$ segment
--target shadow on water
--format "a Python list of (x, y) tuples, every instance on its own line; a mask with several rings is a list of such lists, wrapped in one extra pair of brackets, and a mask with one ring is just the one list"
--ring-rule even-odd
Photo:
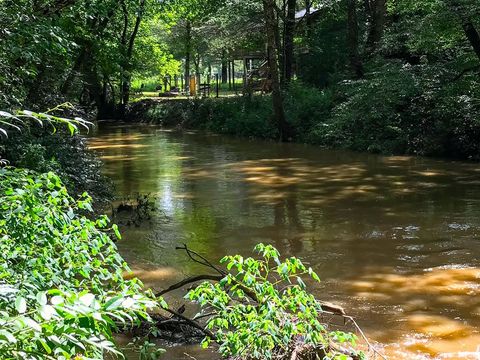
[[(214, 259), (233, 253), (250, 254), (254, 244), (261, 241), (274, 244), (284, 255), (296, 255), (309, 262), (324, 280), (315, 290), (320, 298), (340, 303), (354, 315), (372, 338), (379, 342), (393, 359), (478, 358), (475, 352), (480, 344), (480, 293), (479, 242), (480, 212), (480, 165), (407, 157), (386, 157), (337, 151), (328, 151), (309, 146), (260, 142), (196, 134), (167, 132), (152, 126), (111, 126), (102, 128), (90, 141), (90, 147), (100, 154), (105, 163), (105, 171), (116, 183), (119, 196), (137, 193), (150, 193), (158, 198), (157, 206), (167, 218), (155, 219), (149, 224), (138, 228), (126, 228), (119, 249), (135, 271), (150, 286), (158, 288), (199, 270), (173, 248), (183, 242)], [(197, 353), (196, 359), (211, 359), (213, 355)], [(168, 358), (181, 359), (182, 348)]]

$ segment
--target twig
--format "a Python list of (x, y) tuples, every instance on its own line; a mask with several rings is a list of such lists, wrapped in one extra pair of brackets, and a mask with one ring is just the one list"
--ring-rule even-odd
[(197, 317), (196, 315), (193, 319), (194, 320), (203, 319), (201, 318), (209, 317), (217, 314), (212, 312), (211, 313), (203, 314), (200, 315), (199, 313)]
[(205, 280), (210, 280), (219, 281), (224, 277), (219, 275), (214, 275), (206, 274), (204, 275), (200, 275), (189, 277), (168, 287), (168, 288), (162, 290), (157, 293), (156, 294), (157, 298), (159, 296), (165, 295), (164, 294), (180, 288), (184, 286), (198, 281)]
[[(183, 247), (176, 247), (177, 250), (185, 250), (190, 259), (195, 262), (215, 270), (217, 272), (222, 276), (218, 281), (224, 277), (228, 274), (223, 270), (219, 268), (214, 265), (206, 258), (198, 253), (194, 251), (189, 249), (186, 244), (183, 244)], [(232, 277), (233, 282), (248, 296), (253, 300), (259, 302), (254, 292), (249, 289), (237, 281)], [(215, 278), (211, 280), (216, 280)]]
[(450, 82), (453, 82), (458, 80), (464, 75), (469, 72), (473, 71), (480, 70), (480, 66), (479, 65), (475, 65), (477, 66), (470, 67), (463, 70), (457, 75), (452, 79), (451, 78)]
[(183, 247), (176, 247), (177, 250), (185, 250), (192, 261), (196, 262), (205, 266), (209, 267), (213, 269), (220, 274), (224, 276), (226, 275), (225, 271), (222, 270), (218, 268), (214, 265), (207, 259), (203, 256), (194, 251), (190, 250), (185, 243), (184, 245), (183, 243)]
[(196, 358), (192, 356), (187, 353), (185, 353), (183, 354), (191, 359), (196, 360), (198, 360)]
[(379, 355), (379, 356), (385, 360), (387, 360), (387, 358), (381, 353), (371, 344), (366, 336), (360, 327), (353, 318), (353, 317), (345, 315), (344, 316), (345, 318), (351, 321), (354, 326), (361, 336), (366, 343), (369, 349), (371, 349), (374, 353)]

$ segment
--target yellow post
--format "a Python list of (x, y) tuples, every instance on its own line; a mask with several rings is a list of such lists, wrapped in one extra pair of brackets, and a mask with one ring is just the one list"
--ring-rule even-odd
[(190, 86), (189, 87), (191, 97), (196, 95), (196, 77), (194, 76), (190, 76), (190, 80), (189, 82)]

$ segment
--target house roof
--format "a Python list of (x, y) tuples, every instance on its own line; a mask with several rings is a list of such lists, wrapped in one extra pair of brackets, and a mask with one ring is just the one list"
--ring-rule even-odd
[[(306, 16), (307, 11), (306, 7), (305, 9), (300, 10), (295, 13), (295, 18), (296, 20), (300, 20)], [(308, 16), (311, 16), (320, 11), (323, 7), (315, 8), (317, 7), (311, 7), (310, 10), (310, 14), (309, 12)]]

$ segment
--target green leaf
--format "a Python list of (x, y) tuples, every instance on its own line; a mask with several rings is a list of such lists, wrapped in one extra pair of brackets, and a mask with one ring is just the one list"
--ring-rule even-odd
[(63, 297), (59, 295), (56, 295), (52, 297), (50, 301), (52, 305), (58, 305), (63, 304), (65, 300), (64, 299)]
[(117, 296), (112, 298), (105, 303), (104, 308), (108, 311), (114, 310), (118, 308), (122, 303), (124, 299), (124, 297), (122, 296)]
[(26, 300), (22, 297), (17, 297), (15, 301), (15, 308), (17, 312), (21, 314), (25, 313), (27, 309), (27, 305)]
[(39, 292), (36, 297), (37, 301), (40, 305), (46, 305), (47, 303), (47, 297), (45, 292)]
[(318, 275), (313, 270), (310, 266), (308, 269), (309, 276), (310, 275), (315, 281), (320, 282), (320, 279)]
[(67, 122), (67, 125), (71, 135), (73, 135), (77, 132), (78, 128), (72, 123), (71, 122)]
[(39, 338), (39, 341), (40, 343), (47, 353), (47, 354), (51, 354), (52, 352), (52, 350), (45, 340), (41, 338)]
[(48, 321), (49, 320), (51, 319), (56, 312), (54, 308), (50, 305), (42, 305), (39, 310), (40, 310), (40, 314), (43, 319)]
[(86, 293), (82, 295), (81, 295), (79, 299), (80, 302), (84, 305), (88, 307), (90, 307), (93, 303), (95, 299), (95, 295), (90, 293)]
[(27, 326), (38, 332), (41, 332), (42, 330), (42, 329), (39, 323), (31, 318), (29, 317), (24, 317), (23, 320), (26, 326)]
[(305, 289), (306, 288), (306, 284), (304, 282), (301, 278), (297, 276), (297, 281), (299, 285), (302, 289)]
[(16, 343), (17, 341), (17, 340), (14, 335), (10, 332), (2, 329), (0, 329), (0, 337), (4, 337), (8, 342), (12, 343)]
[(113, 224), (112, 226), (113, 232), (114, 230), (115, 236), (119, 239), (123, 238), (121, 236), (121, 234), (117, 225), (115, 224)]

